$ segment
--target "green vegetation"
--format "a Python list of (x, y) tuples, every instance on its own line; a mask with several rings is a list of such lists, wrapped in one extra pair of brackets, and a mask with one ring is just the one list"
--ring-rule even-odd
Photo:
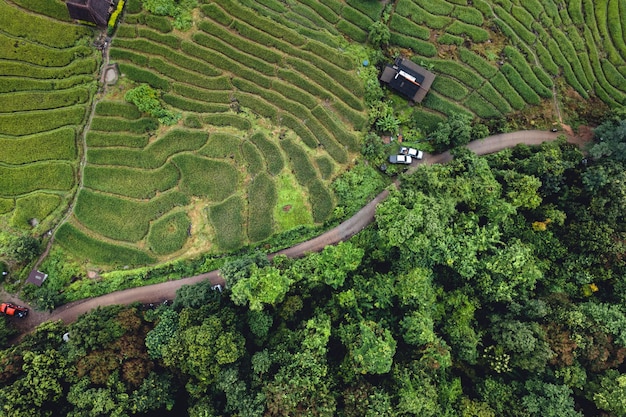
[(264, 173), (262, 173), (254, 178), (248, 190), (248, 221), (247, 234), (251, 242), (258, 242), (270, 237), (273, 232), (273, 213), (277, 198), (277, 194), (274, 182), (271, 177)]
[(157, 220), (151, 225), (147, 240), (149, 247), (155, 254), (162, 255), (171, 253), (181, 249), (187, 240), (188, 236), (188, 232), (191, 226), (190, 220), (186, 213), (182, 212), (177, 212), (162, 217)]
[(208, 211), (208, 217), (215, 231), (216, 237), (215, 242), (221, 250), (227, 251), (240, 248), (244, 241), (244, 218), (243, 214), (244, 206), (244, 202), (242, 198), (238, 196), (232, 196), (219, 204), (210, 207)]

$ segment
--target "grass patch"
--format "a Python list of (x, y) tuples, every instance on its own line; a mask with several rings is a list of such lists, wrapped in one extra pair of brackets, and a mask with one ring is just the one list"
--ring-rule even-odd
[(110, 133), (91, 131), (86, 134), (86, 139), (88, 147), (110, 147), (121, 146), (133, 148), (144, 148), (148, 143), (149, 139), (148, 135), (144, 135), (132, 134), (127, 132), (117, 133)]
[(19, 136), (39, 133), (56, 129), (64, 126), (79, 125), (83, 123), (86, 111), (85, 106), (73, 106), (71, 107), (41, 111), (20, 112), (7, 114), (0, 114), (0, 134)]
[(245, 140), (242, 144), (242, 153), (248, 173), (253, 177), (259, 173), (264, 170), (265, 166), (264, 167), (263, 159), (259, 151), (255, 145)]
[(70, 163), (62, 162), (43, 162), (24, 166), (10, 167), (0, 166), (0, 193), (5, 196), (17, 196), (39, 190), (51, 190), (68, 191), (74, 186), (74, 170)]
[(261, 241), (271, 236), (273, 229), (273, 211), (277, 201), (277, 192), (274, 182), (268, 174), (262, 173), (255, 177), (248, 189), (248, 237), (251, 242), (256, 242)]
[(31, 219), (36, 219), (40, 223), (44, 220), (58, 207), (61, 202), (61, 197), (55, 194), (39, 193), (35, 193), (24, 197), (16, 199), (14, 212), (10, 222), (12, 226), (24, 229), (29, 229), (33, 226), (30, 224)]
[(277, 203), (274, 212), (274, 218), (280, 230), (290, 230), (300, 225), (312, 224), (313, 220), (307, 199), (306, 194), (298, 184), (292, 174), (284, 173), (275, 178), (278, 194)]
[(154, 221), (150, 229), (147, 239), (148, 246), (152, 252), (159, 255), (163, 255), (171, 253), (181, 249), (184, 245), (188, 238), (188, 232), (191, 222), (187, 214), (183, 212), (177, 212), (168, 214)]
[(208, 217), (215, 231), (215, 242), (219, 249), (226, 251), (230, 251), (240, 248), (244, 242), (244, 219), (243, 214), (244, 206), (244, 202), (242, 198), (235, 195), (221, 203), (213, 206), (208, 209)]
[(333, 196), (320, 179), (314, 179), (308, 186), (310, 203), (312, 208), (313, 219), (315, 223), (321, 223), (329, 217), (334, 208)]
[(144, 170), (131, 168), (121, 167), (99, 166), (89, 165), (85, 167), (84, 178), (84, 185), (89, 188), (99, 191), (135, 198), (148, 199), (154, 197), (157, 192), (162, 192), (171, 189), (177, 185), (179, 178), (179, 170), (172, 164), (168, 163), (157, 169), (153, 170)]
[(69, 223), (64, 223), (57, 231), (55, 235), (55, 241), (59, 243), (62, 247), (72, 254), (90, 263), (110, 265), (143, 265), (155, 262), (155, 259), (144, 252), (129, 247), (116, 244), (115, 245), (95, 239), (87, 235)]
[(315, 162), (319, 171), (322, 179), (326, 180), (330, 178), (334, 172), (334, 165), (333, 161), (329, 158), (325, 156), (321, 156), (317, 158), (316, 157)]
[(57, 130), (16, 138), (9, 139), (0, 137), (0, 162), (15, 165), (47, 160), (73, 160), (76, 156), (75, 129), (70, 127), (65, 127)]
[(233, 193), (238, 188), (238, 173), (237, 169), (227, 162), (217, 161), (204, 158), (196, 155), (186, 154), (177, 155), (172, 159), (181, 172), (181, 178), (179, 187), (180, 191), (188, 195), (205, 197), (212, 201), (222, 201)]
[(206, 145), (201, 148), (198, 153), (205, 156), (213, 158), (228, 158), (236, 160), (241, 160), (240, 146), (242, 142), (242, 139), (234, 135), (218, 132), (210, 135)]

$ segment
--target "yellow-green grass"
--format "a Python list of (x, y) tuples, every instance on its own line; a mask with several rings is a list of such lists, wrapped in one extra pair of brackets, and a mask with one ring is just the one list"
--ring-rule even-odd
[(132, 266), (149, 264), (153, 263), (157, 260), (144, 252), (134, 248), (119, 244), (113, 244), (95, 239), (69, 223), (65, 223), (60, 226), (55, 235), (55, 241), (59, 244), (73, 256), (84, 262), (100, 265), (109, 265)]
[(242, 152), (245, 162), (246, 167), (249, 175), (254, 176), (256, 175), (265, 169), (264, 162), (260, 152), (255, 145), (250, 142), (246, 141), (242, 143)]
[[(22, 76), (3, 76), (0, 86), (0, 93), (5, 93), (21, 91), (47, 91), (68, 89), (77, 86), (85, 84), (95, 83), (93, 76), (89, 75), (72, 75), (59, 79), (39, 79), (29, 78), (26, 73)], [(0, 74), (3, 74), (2, 70), (2, 66), (0, 63)], [(33, 69), (34, 67), (30, 66), (25, 68)], [(14, 72), (19, 72), (16, 67)], [(55, 75), (52, 71), (49, 75)], [(6, 64), (9, 62), (5, 62), (1, 64)]]
[(247, 234), (250, 241), (255, 242), (261, 241), (269, 237), (273, 231), (273, 212), (277, 199), (277, 193), (275, 184), (271, 177), (265, 173), (257, 175), (248, 187), (248, 211)]
[(4, 138), (0, 137), (0, 162), (15, 165), (47, 160), (73, 160), (76, 156), (75, 129), (71, 127), (64, 127), (59, 129), (47, 132), (16, 138)]
[(158, 218), (174, 208), (187, 205), (189, 201), (187, 196), (177, 191), (171, 191), (160, 195), (150, 201), (132, 200), (98, 192), (82, 189), (78, 196), (75, 211), (76, 217), (81, 224), (93, 231), (111, 239), (129, 242), (138, 242), (148, 233), (150, 222)]
[(75, 181), (74, 168), (69, 162), (51, 161), (30, 164), (23, 166), (16, 166), (10, 167), (4, 166), (0, 166), (0, 195), (5, 196), (17, 196), (39, 190), (48, 190), (69, 191), (73, 186)]
[(211, 201), (221, 201), (235, 192), (239, 184), (239, 177), (237, 169), (232, 165), (226, 162), (209, 159), (200, 156), (189, 154), (176, 155), (172, 160), (181, 172), (181, 178), (179, 188), (181, 192), (191, 196), (195, 196), (204, 197)]
[(242, 141), (242, 139), (231, 134), (225, 133), (212, 133), (209, 137), (205, 146), (200, 149), (198, 153), (205, 156), (215, 158), (228, 158), (237, 161), (242, 159), (240, 148)]
[(277, 224), (279, 229), (285, 231), (300, 225), (313, 224), (313, 219), (305, 190), (299, 185), (292, 174), (288, 173), (282, 173), (275, 178), (277, 193), (277, 202), (274, 211), (274, 219)]
[(147, 239), (148, 246), (152, 252), (158, 255), (165, 255), (180, 250), (184, 245), (188, 238), (188, 231), (191, 224), (189, 217), (185, 212), (176, 212), (164, 216), (155, 221), (151, 226)]
[(153, 170), (147, 170), (123, 167), (101, 166), (89, 165), (85, 167), (84, 176), (84, 186), (95, 190), (133, 198), (148, 199), (152, 198), (159, 192), (163, 192), (177, 186), (180, 176), (179, 171), (174, 164), (168, 163), (161, 167)]
[(279, 147), (273, 142), (267, 139), (264, 133), (258, 132), (250, 137), (251, 142), (255, 144), (263, 154), (263, 157), (267, 165), (268, 172), (272, 175), (277, 175), (284, 169), (284, 161)]
[(334, 208), (334, 201), (331, 193), (320, 179), (316, 179), (308, 184), (309, 196), (309, 200), (311, 204), (314, 223), (321, 223), (329, 217)]
[(0, 214), (5, 214), (10, 212), (14, 209), (15, 205), (15, 203), (14, 199), (10, 198), (4, 198), (0, 197)]
[(79, 125), (84, 121), (86, 110), (85, 106), (78, 105), (70, 107), (43, 111), (18, 112), (7, 114), (0, 114), (0, 134), (19, 136), (39, 133), (71, 125)]
[(227, 251), (238, 249), (244, 244), (245, 237), (244, 230), (244, 218), (243, 214), (244, 206), (244, 201), (240, 196), (234, 195), (221, 203), (210, 207), (208, 210), (208, 216), (215, 233), (215, 242), (220, 250)]
[(40, 110), (53, 109), (86, 103), (90, 97), (90, 92), (88, 88), (84, 87), (77, 87), (69, 89), (56, 91), (38, 91), (20, 92), (4, 93), (0, 94), (0, 112), (7, 113), (34, 110)]
[(13, 0), (11, 1), (25, 9), (45, 15), (61, 21), (71, 21), (66, 5), (62, 0)]
[(61, 203), (61, 198), (58, 194), (53, 194), (38, 192), (16, 199), (15, 208), (10, 222), (12, 226), (24, 229), (28, 229), (32, 227), (31, 220), (36, 219), (38, 223), (42, 223)]
[(108, 147), (121, 146), (135, 148), (143, 148), (148, 144), (149, 138), (149, 134), (134, 134), (127, 132), (115, 132), (109, 133), (105, 132), (89, 131), (86, 136), (87, 147)]
[(73, 60), (90, 56), (92, 52), (91, 48), (81, 45), (63, 49), (59, 49), (42, 45), (0, 33), (0, 58), (10, 60), (21, 61), (37, 65), (52, 67), (62, 67), (70, 64)]

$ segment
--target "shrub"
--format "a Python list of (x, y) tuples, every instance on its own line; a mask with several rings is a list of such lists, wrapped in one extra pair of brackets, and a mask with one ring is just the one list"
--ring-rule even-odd
[(176, 115), (171, 111), (164, 108), (159, 100), (160, 92), (154, 89), (147, 84), (142, 84), (126, 92), (124, 99), (129, 102), (134, 104), (141, 113), (146, 113), (155, 118), (165, 125), (171, 125), (175, 123), (180, 119), (180, 115)]
[(213, 158), (231, 158), (237, 160), (241, 159), (240, 146), (243, 140), (238, 137), (230, 134), (222, 133), (214, 133), (209, 136), (208, 141), (204, 147), (200, 149), (198, 153), (205, 156)]
[(390, 42), (394, 45), (401, 47), (408, 48), (412, 49), (417, 54), (427, 57), (432, 57), (437, 54), (437, 50), (435, 46), (430, 43), (408, 36), (403, 35), (395, 33), (392, 33)]
[(187, 240), (188, 236), (188, 232), (191, 226), (191, 222), (187, 214), (182, 212), (168, 214), (158, 219), (151, 225), (147, 240), (148, 246), (151, 251), (159, 255), (169, 254), (181, 249)]
[(184, 120), (184, 126), (190, 128), (200, 128), (202, 127), (202, 123), (200, 119), (197, 115), (193, 114), (189, 115), (187, 115)]
[(118, 101), (103, 100), (97, 103), (95, 110), (95, 114), (101, 116), (113, 116), (122, 117), (128, 119), (137, 119), (142, 116), (140, 112), (135, 105)]
[(111, 34), (114, 32), (117, 22), (119, 16), (123, 9), (125, 2), (124, 0), (119, 0), (115, 10), (112, 12), (109, 18), (108, 23), (108, 33)]
[(334, 208), (334, 204), (332, 196), (321, 180), (316, 178), (308, 184), (309, 198), (312, 208), (313, 220), (317, 223), (321, 223), (329, 217)]
[(3, 112), (16, 112), (32, 110), (45, 110), (66, 107), (87, 102), (90, 97), (90, 89), (83, 87), (74, 87), (69, 89), (56, 91), (43, 91), (15, 92), (10, 94), (0, 95), (0, 107)]
[(225, 251), (237, 249), (243, 245), (244, 239), (244, 216), (243, 218), (244, 203), (241, 197), (237, 196), (233, 196), (219, 204), (210, 207), (208, 211), (208, 217), (215, 231), (215, 243), (220, 249)]
[(87, 146), (90, 147), (111, 147), (122, 146), (134, 148), (140, 148), (145, 147), (148, 143), (149, 139), (148, 135), (143, 135), (131, 134), (127, 132), (117, 133), (108, 133), (93, 131), (89, 131), (86, 136)]
[(242, 153), (249, 176), (250, 175), (253, 177), (259, 173), (264, 170), (265, 166), (264, 167), (263, 159), (258, 149), (250, 142), (244, 141), (242, 144)]
[(226, 162), (211, 160), (196, 155), (186, 154), (181, 154), (173, 157), (172, 159), (181, 172), (181, 178), (179, 187), (180, 191), (192, 196), (198, 196), (205, 197), (211, 201), (222, 201), (236, 190), (238, 183), (238, 171), (234, 166)]
[(143, 252), (136, 249), (118, 244), (112, 244), (95, 239), (82, 232), (72, 225), (67, 222), (60, 226), (55, 235), (55, 241), (57, 242), (70, 253), (79, 257), (91, 263), (110, 265), (143, 265), (155, 262), (155, 259)]
[(33, 226), (30, 224), (31, 219), (36, 219), (40, 223), (44, 221), (59, 205), (61, 202), (61, 197), (58, 195), (39, 192), (16, 199), (14, 212), (10, 222), (12, 226), (25, 229), (29, 229)]
[(122, 74), (124, 74), (134, 81), (139, 82), (143, 82), (147, 83), (153, 87), (165, 91), (169, 91), (170, 88), (169, 83), (167, 80), (155, 74), (151, 71), (146, 70), (138, 68), (134, 65), (123, 63), (119, 63), (119, 68)]
[(76, 133), (73, 127), (64, 127), (59, 129), (18, 138), (4, 138), (0, 137), (0, 162), (12, 165), (17, 165), (39, 161), (52, 160), (74, 160), (76, 157)]
[(292, 169), (299, 184), (306, 186), (310, 182), (317, 178), (317, 174), (314, 167), (307, 156), (306, 152), (297, 144), (290, 139), (284, 139), (279, 143), (287, 155)]
[(495, 76), (490, 79), (490, 81), (494, 88), (499, 91), (511, 106), (514, 110), (520, 110), (525, 107), (526, 103), (522, 97), (518, 93), (510, 84), (502, 72), (498, 72)]
[(66, 191), (71, 189), (74, 184), (74, 170), (71, 164), (66, 162), (54, 162), (36, 163), (23, 166), (0, 166), (0, 188), (4, 196), (17, 196), (39, 190), (53, 190)]
[(248, 220), (247, 235), (251, 242), (256, 242), (261, 241), (269, 237), (273, 231), (273, 213), (277, 200), (277, 193), (275, 185), (271, 178), (266, 173), (262, 173), (254, 178), (248, 188)]
[(38, 111), (10, 113), (0, 113), (0, 134), (18, 136), (33, 134), (53, 130), (64, 126), (77, 125), (82, 125), (86, 111), (85, 106), (73, 106), (57, 109)]
[(456, 100), (461, 100), (469, 93), (467, 89), (461, 84), (448, 77), (440, 75), (441, 76), (436, 77), (433, 83), (431, 88), (435, 91), (449, 98)]
[(520, 94), (527, 103), (536, 105), (540, 104), (540, 99), (533, 89), (529, 87), (525, 81), (516, 70), (514, 67), (507, 63), (502, 66), (501, 69), (502, 72), (516, 91)]
[(250, 137), (250, 140), (262, 153), (266, 163), (268, 172), (272, 175), (277, 175), (284, 169), (284, 161), (279, 147), (274, 143), (266, 138), (265, 134), (258, 132)]
[(237, 115), (233, 114), (210, 114), (208, 115), (204, 115), (203, 118), (204, 123), (216, 126), (228, 126), (236, 128), (245, 131), (249, 130), (252, 126), (249, 120)]
[(129, 0), (127, 1), (126, 12), (128, 14), (136, 14), (141, 12), (142, 10), (142, 4), (141, 0)]
[(417, 108), (411, 113), (411, 118), (413, 126), (417, 128), (424, 133), (428, 133), (432, 131), (436, 128), (438, 124), (444, 122), (445, 118), (436, 113), (430, 112), (425, 109)]
[(135, 120), (129, 120), (118, 118), (94, 116), (92, 120), (91, 127), (91, 131), (116, 132), (144, 133), (154, 131), (158, 126), (158, 121), (151, 118), (143, 118)]
[(222, 113), (230, 110), (230, 106), (226, 104), (208, 103), (194, 100), (171, 94), (165, 94), (163, 97), (163, 101), (173, 107), (183, 110), (196, 112), (213, 113)]
[(87, 153), (87, 159), (89, 163), (101, 165), (113, 165), (134, 167), (148, 169), (155, 169), (161, 167), (169, 157), (180, 152), (193, 151), (201, 148), (207, 142), (207, 132), (195, 131), (183, 129), (175, 129), (169, 131), (156, 141), (151, 143), (144, 149), (122, 149), (116, 148), (104, 149), (100, 148), (94, 149), (89, 149)]
[(82, 189), (78, 196), (74, 212), (78, 220), (86, 227), (102, 235), (112, 239), (130, 242), (138, 242), (148, 233), (150, 222), (176, 207), (189, 204), (189, 200), (184, 194), (174, 191), (162, 194), (148, 202), (130, 200), (84, 189)]
[(149, 199), (154, 197), (157, 192), (163, 192), (177, 186), (180, 176), (176, 167), (168, 163), (159, 168), (152, 170), (146, 170), (133, 168), (90, 165), (86, 165), (84, 173), (84, 186), (99, 191), (129, 197), (140, 199)]

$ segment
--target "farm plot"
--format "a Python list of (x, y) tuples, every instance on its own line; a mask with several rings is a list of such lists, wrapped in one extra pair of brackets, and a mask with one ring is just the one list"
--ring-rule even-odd
[[(83, 190), (79, 193), (74, 219), (61, 236), (61, 245), (80, 248), (76, 254), (87, 261), (98, 262), (88, 247), (98, 241), (136, 250), (148, 258), (163, 260), (180, 253), (186, 246), (203, 247), (207, 250), (234, 250), (245, 244), (260, 242), (285, 229), (273, 219), (278, 203), (277, 178), (301, 176), (300, 160), (307, 161), (306, 181), (298, 183), (298, 192), (310, 197), (291, 202), (294, 212), (308, 211), (306, 223), (322, 223), (331, 213), (335, 203), (328, 184), (334, 174), (359, 148), (358, 131), (366, 120), (362, 83), (357, 74), (358, 62), (340, 48), (344, 44), (339, 23), (348, 19), (353, 31), (363, 34), (380, 14), (381, 6), (365, 8), (355, 1), (336, 10), (308, 2), (288, 8), (278, 2), (220, 0), (201, 4), (194, 27), (187, 33), (173, 32), (169, 18), (157, 18), (138, 7), (129, 8), (111, 45), (110, 58), (118, 64), (128, 89), (145, 82), (157, 90), (162, 104), (180, 117), (181, 123), (167, 129), (123, 100), (123, 94), (111, 94), (98, 103), (86, 140), (87, 148)], [(287, 154), (279, 139), (292, 143)], [(323, 161), (318, 171), (311, 161)], [(314, 33), (324, 26), (324, 34)], [(204, 220), (196, 214), (205, 212)]]
[[(567, 8), (555, 0), (529, 1), (524, 0), (474, 1), (472, 7), (465, 6), (465, 1), (439, 0), (398, 0), (389, 22), (393, 46), (400, 47), (418, 64), (429, 66), (436, 74), (446, 76), (436, 80), (432, 90), (445, 97), (428, 97), (422, 105), (433, 114), (449, 115), (451, 111), (461, 111), (483, 118), (501, 117), (515, 111), (526, 110), (552, 100), (554, 85), (557, 91), (557, 98), (578, 94), (582, 99), (594, 94), (610, 106), (624, 104), (626, 89), (626, 32), (624, 26), (626, 9), (619, 0), (581, 0), (568, 2)], [(449, 100), (456, 102), (457, 110), (445, 101)], [(598, 59), (604, 53), (609, 59)]]
[(75, 190), (77, 166), (77, 135), (80, 131), (96, 88), (95, 74), (98, 64), (98, 56), (88, 44), (93, 33), (89, 28), (71, 24), (64, 3), (56, 1), (22, 1), (0, 2), (0, 112), (0, 198), (2, 202), (0, 222), (3, 226), (29, 230), (36, 234), (49, 229), (60, 212), (67, 204)]

